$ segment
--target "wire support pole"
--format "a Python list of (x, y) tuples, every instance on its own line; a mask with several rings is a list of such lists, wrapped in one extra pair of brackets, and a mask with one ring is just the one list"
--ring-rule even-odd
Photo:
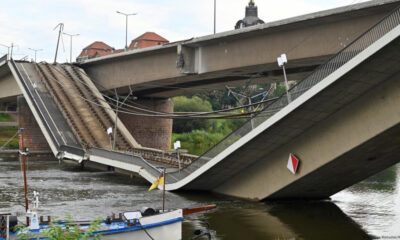
[(113, 145), (112, 149), (115, 150), (116, 143), (117, 131), (117, 127), (118, 117), (119, 107), (124, 105), (127, 99), (131, 96), (133, 91), (132, 90), (130, 86), (129, 87), (130, 91), (128, 95), (127, 95), (123, 101), (124, 102), (119, 102), (119, 97), (117, 92), (115, 88), (114, 90), (116, 95), (117, 101), (115, 119), (114, 132)]
[(285, 67), (285, 65), (282, 66), (284, 75), (286, 89), (286, 93), (288, 101), (288, 104), (291, 103), (292, 99), (291, 101), (291, 96), (289, 92), (289, 86), (287, 77)]
[(54, 64), (56, 64), (57, 60), (58, 51), (60, 39), (63, 31), (64, 25), (63, 23), (59, 23), (54, 29), (54, 30), (58, 28), (59, 28), (58, 40), (57, 41), (56, 49), (54, 61)]

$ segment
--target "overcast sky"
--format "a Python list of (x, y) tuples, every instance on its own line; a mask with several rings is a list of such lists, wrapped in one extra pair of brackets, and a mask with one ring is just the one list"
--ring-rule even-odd
[[(146, 31), (156, 32), (172, 42), (193, 37), (208, 35), (213, 33), (213, 0), (67, 0), (2, 0), (0, 11), (0, 44), (11, 45), (12, 42), (17, 45), (14, 58), (19, 59), (27, 55), (33, 59), (33, 52), (27, 48), (44, 49), (38, 55), (38, 60), (45, 60), (49, 61), (54, 58), (57, 36), (58, 32), (52, 29), (62, 21), (65, 25), (64, 32), (72, 34), (81, 34), (74, 38), (73, 49), (73, 59), (77, 56), (84, 47), (95, 41), (102, 41), (116, 48), (123, 48), (125, 43), (125, 17), (116, 13), (117, 10), (128, 13), (139, 13), (129, 18), (128, 42)], [(366, 0), (254, 0), (259, 9), (259, 17), (267, 22), (283, 19), (309, 13), (362, 2)], [(237, 21), (244, 17), (244, 13), (248, 0), (217, 0), (217, 32), (232, 30)], [(59, 62), (64, 62), (69, 56), (69, 38), (64, 36), (65, 54), (61, 44)], [(7, 48), (0, 46), (0, 55), (7, 53)]]

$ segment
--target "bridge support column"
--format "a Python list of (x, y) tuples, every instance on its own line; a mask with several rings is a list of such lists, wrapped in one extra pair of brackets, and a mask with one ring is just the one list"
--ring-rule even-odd
[(20, 95), (17, 100), (18, 106), (18, 122), (20, 128), (24, 128), (25, 140), (25, 146), (29, 148), (29, 152), (34, 153), (51, 153), (51, 150), (46, 140), (29, 107), (24, 97)]
[[(172, 125), (173, 121), (171, 119), (167, 119), (150, 117), (141, 117), (133, 115), (125, 114), (119, 114), (120, 119), (131, 133), (138, 143), (145, 147), (161, 149), (165, 150), (170, 149), (171, 143), (172, 129)], [(173, 113), (173, 102), (167, 99), (141, 99), (136, 101), (136, 106), (141, 106), (144, 108), (149, 109), (155, 111)]]

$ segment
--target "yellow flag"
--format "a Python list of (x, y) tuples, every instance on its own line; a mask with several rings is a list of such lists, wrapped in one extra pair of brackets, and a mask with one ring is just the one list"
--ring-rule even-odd
[(151, 186), (148, 191), (150, 191), (155, 189), (159, 186), (157, 185), (163, 185), (164, 183), (164, 178), (163, 173), (161, 176), (156, 179), (156, 180)]

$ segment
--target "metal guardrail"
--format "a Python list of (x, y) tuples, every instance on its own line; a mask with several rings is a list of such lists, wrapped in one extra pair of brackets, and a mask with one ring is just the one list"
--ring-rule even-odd
[(7, 62), (8, 58), (8, 55), (7, 54), (5, 55), (4, 56), (0, 58), (0, 64), (3, 62)]
[(88, 153), (90, 155), (103, 157), (109, 159), (132, 164), (143, 167), (155, 176), (159, 176), (159, 175), (161, 171), (158, 169), (153, 165), (145, 160), (142, 156), (138, 156), (128, 152), (126, 153), (109, 150), (93, 147)]
[(25, 89), (29, 96), (28, 96), (34, 104), (34, 106), (38, 112), (41, 119), (45, 124), (44, 125), (55, 143), (56, 143), (58, 148), (61, 146), (56, 137), (50, 128), (50, 126), (45, 117), (44, 114), (39, 107), (39, 105), (34, 97), (34, 93), (33, 95), (31, 88), (28, 85), (27, 81), (23, 76), (20, 71), (13, 59), (10, 59), (10, 62), (12, 66), (16, 72), (18, 76), (25, 88)]
[[(368, 47), (400, 24), (400, 8), (398, 8), (377, 23), (334, 56), (329, 59), (326, 63), (321, 65), (311, 74), (289, 90), (289, 93), (293, 101), (338, 69)], [(253, 130), (250, 120), (230, 134), (194, 161), (187, 169), (187, 171), (192, 172), (216, 156), (238, 140)], [(288, 105), (288, 100), (285, 92), (276, 100), (272, 102), (253, 118), (254, 128), (255, 128), (264, 122), (281, 109)]]
[(129, 151), (130, 152), (134, 152), (132, 153), (142, 157), (143, 159), (148, 160), (153, 162), (157, 162), (161, 164), (164, 164), (169, 166), (178, 167), (181, 165), (183, 166), (187, 166), (191, 164), (198, 156), (196, 156), (188, 154), (180, 154), (178, 159), (177, 153), (163, 151), (163, 150), (150, 149), (142, 148), (134, 148)]

